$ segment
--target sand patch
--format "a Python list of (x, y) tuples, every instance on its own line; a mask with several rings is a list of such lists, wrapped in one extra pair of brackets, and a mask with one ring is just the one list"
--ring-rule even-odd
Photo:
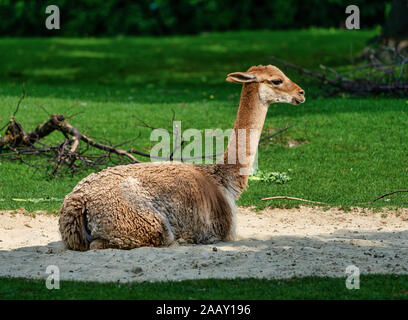
[(58, 230), (58, 217), (51, 215), (40, 215), (32, 216), (20, 214), (13, 214), (9, 211), (0, 212), (0, 276), (36, 278), (47, 278), (46, 269), (51, 264), (59, 267), (61, 280), (118, 281), (153, 281), (213, 278), (257, 277), (262, 278), (286, 278), (294, 276), (327, 276), (338, 277), (345, 276), (346, 267), (353, 264), (360, 268), (361, 274), (376, 273), (389, 273), (408, 274), (408, 209), (399, 209), (397, 214), (393, 211), (375, 213), (358, 209), (351, 212), (345, 212), (335, 208), (325, 211), (318, 208), (303, 207), (296, 209), (269, 209), (258, 213), (248, 208), (238, 208), (238, 240), (231, 242), (223, 242), (212, 245), (183, 245), (167, 248), (140, 248), (127, 251), (110, 249), (98, 251), (79, 252), (69, 251), (63, 248)]

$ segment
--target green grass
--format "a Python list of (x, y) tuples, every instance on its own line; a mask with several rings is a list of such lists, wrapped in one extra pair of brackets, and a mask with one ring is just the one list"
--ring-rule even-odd
[[(70, 122), (95, 139), (107, 139), (116, 144), (141, 134), (139, 139), (126, 145), (147, 152), (154, 144), (149, 141), (150, 130), (136, 127), (138, 117), (158, 127), (170, 128), (173, 109), (183, 129), (232, 128), (239, 100), (240, 86), (225, 82), (226, 74), (233, 71), (243, 71), (252, 65), (269, 63), (272, 55), (316, 70), (320, 63), (340, 67), (348, 65), (351, 51), (355, 56), (363, 49), (365, 41), (374, 35), (376, 31), (349, 31), (312, 29), (299, 31), (267, 31), (219, 33), (195, 36), (181, 36), (162, 38), (60, 39), (0, 39), (0, 57), (7, 62), (0, 65), (0, 124), (5, 123), (15, 109), (24, 82), (27, 96), (22, 103), (16, 119), (29, 131), (49, 117), (47, 113), (77, 114)], [(389, 191), (405, 188), (408, 175), (408, 129), (408, 99), (369, 97), (325, 98), (313, 82), (294, 73), (289, 75), (306, 90), (307, 102), (297, 107), (279, 103), (270, 107), (265, 125), (265, 132), (271, 132), (288, 124), (302, 123), (280, 136), (278, 140), (259, 149), (259, 168), (266, 172), (287, 172), (291, 180), (283, 185), (251, 180), (250, 186), (239, 201), (239, 205), (272, 206), (290, 206), (298, 204), (284, 200), (263, 203), (259, 198), (276, 195), (294, 196), (346, 207), (368, 201)], [(0, 209), (14, 209), (23, 206), (28, 210), (45, 209), (58, 209), (64, 197), (90, 170), (73, 177), (68, 175), (52, 180), (44, 174), (17, 162), (7, 162), (0, 158)], [(393, 196), (390, 201), (379, 200), (374, 206), (408, 206), (408, 194), (401, 193)], [(39, 198), (52, 199), (47, 202), (21, 202), (12, 199), (35, 199)], [(301, 142), (299, 146), (292, 148), (286, 146), (289, 139)], [(47, 141), (63, 141), (62, 135), (54, 134)]]
[[(350, 64), (350, 54), (358, 52), (364, 47), (364, 42), (380, 31), (358, 31), (327, 29), (312, 29), (308, 30), (228, 32), (224, 33), (212, 33), (195, 36), (177, 36), (156, 38), (146, 37), (89, 38), (81, 39), (54, 38), (38, 39), (5, 38), (0, 41), (0, 52), (4, 62), (0, 67), (0, 79), (6, 82), (13, 81), (18, 84), (22, 79), (31, 82), (56, 85), (63, 83), (79, 84), (95, 84), (110, 85), (105, 90), (110, 91), (113, 83), (123, 88), (130, 86), (149, 87), (183, 87), (210, 85), (223, 86), (226, 74), (236, 70), (243, 70), (252, 65), (271, 63), (270, 57), (275, 56), (308, 67), (316, 67), (323, 63), (335, 67)], [(83, 90), (77, 97), (93, 95)], [(67, 95), (69, 91), (62, 90)], [(126, 94), (122, 99), (127, 100)]]
[(216, 300), (229, 299), (258, 300), (281, 299), (408, 299), (408, 275), (368, 275), (360, 277), (360, 290), (348, 290), (345, 285), (345, 278), (320, 278), (316, 277), (296, 278), (285, 280), (246, 279), (222, 280), (218, 279), (192, 280), (178, 282), (132, 283), (128, 284), (110, 283), (60, 281), (60, 289), (47, 290), (44, 280), (36, 280), (4, 278), (0, 278), (0, 299), (7, 299), (131, 299), (203, 299)]

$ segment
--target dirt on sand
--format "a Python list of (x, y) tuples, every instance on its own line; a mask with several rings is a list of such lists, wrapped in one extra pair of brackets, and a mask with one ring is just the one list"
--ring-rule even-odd
[(346, 276), (346, 268), (351, 264), (357, 266), (362, 274), (377, 273), (408, 274), (408, 209), (390, 210), (376, 213), (365, 209), (355, 209), (350, 212), (345, 212), (337, 208), (332, 208), (326, 211), (319, 208), (302, 207), (294, 209), (267, 209), (259, 213), (249, 208), (238, 208), (238, 240), (231, 242), (222, 242), (211, 245), (190, 245), (182, 244), (164, 248), (155, 248), (145, 247), (126, 251), (110, 249), (97, 251), (77, 252), (64, 249), (58, 230), (58, 217), (54, 215), (38, 214), (34, 216), (7, 211), (0, 211), (0, 276), (35, 278), (47, 279), (46, 267), (50, 265), (59, 266), (61, 280), (99, 281), (103, 282), (158, 281), (209, 278), (245, 278), (249, 277), (266, 278), (286, 278), (294, 276), (320, 276), (341, 277)]

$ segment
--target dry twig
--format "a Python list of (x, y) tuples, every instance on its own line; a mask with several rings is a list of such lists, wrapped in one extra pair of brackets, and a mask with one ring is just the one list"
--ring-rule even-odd
[(267, 200), (282, 199), (293, 200), (305, 202), (311, 203), (322, 204), (324, 205), (326, 203), (316, 201), (308, 200), (294, 197), (284, 196), (276, 196), (272, 197), (268, 197), (259, 199), (263, 201)]
[(392, 192), (391, 192), (383, 195), (376, 198), (370, 202), (368, 203), (373, 203), (387, 196), (392, 195), (396, 193), (403, 193), (408, 192), (408, 190), (397, 190)]

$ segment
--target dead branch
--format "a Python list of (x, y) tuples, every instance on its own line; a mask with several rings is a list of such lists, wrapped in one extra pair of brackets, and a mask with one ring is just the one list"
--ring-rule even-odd
[(22, 146), (31, 146), (38, 141), (52, 133), (54, 131), (59, 131), (64, 134), (65, 137), (72, 135), (70, 152), (75, 153), (79, 145), (80, 139), (89, 145), (104, 151), (121, 155), (128, 157), (134, 163), (139, 162), (135, 157), (126, 151), (114, 147), (101, 144), (82, 134), (81, 134), (79, 130), (68, 123), (63, 115), (56, 114), (51, 116), (49, 120), (37, 126), (35, 130), (29, 133), (25, 133), (21, 124), (13, 120), (7, 129), (5, 137), (0, 139), (0, 148), (6, 144), (11, 145), (16, 148)]
[(13, 114), (10, 121), (14, 121), (15, 116), (19, 110), (20, 105), (23, 99), (25, 98), (26, 94), (24, 88), (24, 84), (22, 84), (22, 95), (18, 101), (16, 109)]
[(306, 123), (308, 121), (305, 121), (297, 123), (291, 125), (287, 124), (281, 129), (280, 129), (272, 134), (261, 138), (259, 142), (261, 144), (268, 140), (272, 139), (290, 129), (302, 124)]
[(403, 193), (408, 192), (408, 190), (398, 190), (391, 192), (383, 195), (376, 198), (370, 202), (368, 203), (373, 203), (381, 199), (390, 195), (392, 195), (398, 193)]
[[(139, 162), (131, 153), (113, 146), (97, 142), (91, 138), (83, 134), (69, 123), (63, 115), (57, 114), (51, 115), (49, 119), (43, 123), (39, 125), (31, 132), (26, 132), (23, 127), (15, 118), (21, 103), (25, 96), (24, 86), (23, 93), (18, 102), (17, 106), (10, 119), (2, 129), (6, 128), (4, 137), (0, 135), (0, 156), (7, 159), (19, 161), (38, 170), (44, 169), (22, 158), (37, 155), (44, 155), (47, 166), (51, 166), (51, 176), (56, 177), (60, 168), (65, 167), (70, 169), (74, 174), (80, 166), (91, 166), (108, 165), (112, 158), (109, 154), (115, 154), (119, 156), (119, 160), (117, 164), (134, 163)], [(55, 131), (60, 132), (65, 138), (64, 142), (54, 146), (44, 144), (41, 140)], [(85, 155), (89, 147), (93, 147), (105, 152), (97, 155)], [(80, 149), (80, 141), (85, 143), (85, 149)], [(149, 155), (141, 153), (140, 156), (149, 156)], [(126, 161), (121, 158), (129, 159)], [(9, 152), (1, 152), (6, 150)]]
[[(263, 201), (268, 200), (280, 199), (295, 200), (300, 201), (325, 205), (326, 203), (315, 201), (298, 198), (286, 196), (276, 196), (272, 197), (267, 197), (259, 199)], [(380, 196), (369, 202), (365, 202), (361, 204), (371, 204), (385, 197), (398, 193), (408, 193), (408, 190), (397, 190)]]

